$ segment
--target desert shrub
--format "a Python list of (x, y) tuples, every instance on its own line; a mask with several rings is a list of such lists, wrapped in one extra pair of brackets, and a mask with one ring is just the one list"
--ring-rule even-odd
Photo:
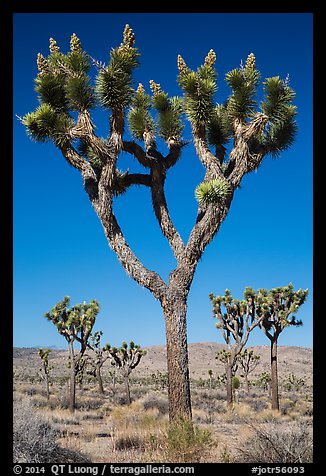
[(184, 419), (180, 419), (179, 421), (170, 425), (167, 431), (167, 454), (170, 462), (181, 463), (196, 463), (203, 460), (213, 443), (211, 432), (206, 429), (202, 429), (195, 425), (190, 420)]
[(164, 415), (168, 413), (169, 409), (169, 404), (168, 399), (158, 395), (148, 394), (142, 399), (142, 404), (145, 410), (154, 409), (158, 409), (160, 415)]
[(280, 407), (281, 405), (281, 412), (283, 415), (287, 415), (295, 406), (296, 402), (294, 400), (290, 399), (282, 399), (281, 402)]
[(136, 434), (125, 434), (118, 436), (115, 441), (115, 445), (114, 445), (116, 450), (121, 451), (133, 449), (140, 449), (144, 447), (144, 442), (142, 438), (138, 435)]
[(253, 395), (249, 395), (251, 396), (245, 395), (244, 394), (241, 400), (241, 401), (246, 404), (250, 406), (252, 410), (256, 413), (258, 413), (269, 408), (270, 406), (270, 401), (269, 399), (264, 397), (265, 396), (257, 396), (257, 394)]
[(100, 408), (103, 404), (105, 400), (101, 398), (95, 398), (87, 397), (89, 398), (84, 398), (79, 400), (76, 404), (76, 408), (82, 410), (86, 411), (91, 410), (96, 410)]
[(307, 421), (293, 422), (282, 427), (280, 423), (270, 422), (268, 424), (254, 425), (250, 425), (254, 432), (253, 436), (246, 440), (238, 450), (239, 458), (238, 462), (253, 463), (311, 463), (313, 450), (311, 420)]
[(75, 452), (61, 448), (56, 442), (57, 432), (52, 426), (37, 413), (31, 403), (25, 400), (19, 402), (15, 401), (13, 408), (13, 459), (15, 463), (27, 463), (68, 462), (88, 462), (88, 459), (84, 456)]

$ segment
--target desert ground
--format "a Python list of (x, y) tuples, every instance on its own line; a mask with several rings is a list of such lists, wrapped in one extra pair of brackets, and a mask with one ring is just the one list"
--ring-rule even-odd
[(70, 412), (68, 406), (69, 372), (67, 350), (53, 349), (49, 356), (50, 370), (50, 398), (48, 399), (40, 370), (41, 362), (36, 348), (14, 348), (13, 356), (14, 388), (14, 462), (91, 462), (95, 463), (202, 462), (230, 463), (245, 462), (303, 463), (312, 461), (312, 413), (313, 409), (312, 380), (312, 348), (280, 346), (278, 356), (280, 411), (271, 410), (270, 387), (261, 376), (270, 372), (269, 346), (247, 347), (261, 357), (259, 363), (253, 372), (249, 374), (250, 388), (248, 394), (240, 368), (237, 373), (241, 385), (235, 391), (235, 403), (232, 410), (227, 409), (225, 384), (221, 377), (225, 371), (223, 364), (215, 358), (217, 352), (225, 347), (221, 344), (211, 343), (189, 343), (189, 356), (193, 418), (194, 428), (170, 428), (168, 421), (168, 407), (166, 361), (166, 350), (164, 346), (146, 347), (147, 353), (130, 377), (132, 403), (127, 405), (123, 382), (119, 374), (108, 360), (103, 366), (102, 373), (105, 394), (100, 394), (96, 378), (86, 373), (81, 384), (77, 385), (76, 409), (74, 413)]

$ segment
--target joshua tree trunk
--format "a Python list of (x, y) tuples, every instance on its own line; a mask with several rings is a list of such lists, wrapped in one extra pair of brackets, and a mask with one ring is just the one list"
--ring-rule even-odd
[(168, 379), (169, 409), (169, 416), (171, 421), (181, 417), (191, 419), (191, 406), (188, 361), (187, 337), (186, 320), (186, 314), (187, 308), (186, 299), (179, 298), (167, 305), (163, 308), (165, 318), (166, 328), (167, 357)]
[(99, 390), (100, 394), (104, 395), (105, 392), (104, 391), (103, 382), (101, 374), (101, 369), (102, 368), (98, 367), (96, 369), (96, 377), (98, 382)]
[(131, 403), (131, 397), (129, 381), (129, 375), (125, 375), (124, 378), (125, 391), (126, 391), (127, 404), (130, 405)]
[(228, 361), (227, 363), (226, 370), (226, 380), (227, 400), (227, 405), (228, 409), (232, 409), (233, 405), (233, 397), (232, 378), (232, 363)]
[(44, 373), (45, 383), (46, 388), (47, 400), (51, 399), (50, 398), (49, 382), (48, 373), (47, 369), (44, 369)]
[(271, 339), (271, 391), (272, 405), (272, 409), (277, 410), (279, 410), (279, 405), (278, 382), (277, 359), (277, 339), (273, 339), (272, 341)]
[(69, 341), (68, 346), (69, 344), (70, 364), (71, 362), (70, 369), (70, 379), (69, 400), (69, 408), (72, 413), (75, 411), (76, 393), (76, 370), (75, 359), (74, 354), (73, 341)]
[(246, 391), (249, 396), (250, 393), (250, 387), (248, 378), (248, 374), (244, 374), (245, 383)]

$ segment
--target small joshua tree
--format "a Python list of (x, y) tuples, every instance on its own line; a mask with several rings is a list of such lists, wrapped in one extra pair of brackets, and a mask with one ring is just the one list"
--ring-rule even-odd
[[(228, 406), (232, 406), (234, 398), (233, 388), (232, 381), (236, 374), (238, 367), (237, 356), (232, 356), (231, 352), (223, 349), (217, 353), (215, 358), (224, 364), (225, 368), (225, 373), (219, 380), (226, 385)], [(231, 379), (231, 385), (229, 384)], [(231, 398), (229, 393), (231, 392)], [(231, 373), (231, 378), (230, 376)]]
[(250, 387), (248, 377), (249, 373), (253, 372), (259, 363), (260, 359), (260, 356), (255, 354), (253, 350), (248, 351), (248, 349), (244, 349), (239, 355), (239, 363), (242, 368), (243, 374), (244, 379), (245, 379), (246, 388), (248, 395), (250, 392)]
[[(96, 300), (92, 300), (89, 304), (85, 302), (81, 304), (77, 304), (69, 309), (70, 298), (66, 296), (63, 300), (57, 303), (52, 310), (46, 313), (45, 317), (55, 325), (59, 333), (66, 339), (69, 348), (70, 370), (70, 392), (69, 407), (71, 412), (74, 412), (76, 400), (76, 376), (80, 367), (81, 361), (89, 344), (89, 340), (99, 309), (99, 305)], [(74, 342), (80, 343), (80, 351), (75, 355)]]
[(232, 379), (233, 374), (232, 369), (236, 364), (239, 355), (244, 347), (247, 343), (251, 331), (260, 324), (262, 317), (257, 318), (254, 309), (254, 304), (255, 292), (251, 287), (246, 287), (244, 294), (244, 299), (240, 301), (233, 298), (229, 290), (225, 290), (225, 295), (221, 296), (215, 296), (211, 293), (209, 296), (213, 305), (213, 314), (217, 321), (216, 327), (222, 331), (222, 334), (228, 348), (223, 357), (226, 365), (227, 385), (227, 406), (232, 409), (233, 402)]
[(259, 376), (256, 381), (256, 385), (263, 388), (264, 390), (268, 390), (270, 394), (271, 390), (271, 381), (272, 379), (270, 373), (266, 372), (262, 372)]
[[(89, 356), (85, 354), (76, 362), (75, 371), (75, 380), (77, 384), (79, 384), (80, 389), (84, 388), (83, 387), (83, 383), (86, 371), (87, 365), (89, 360)], [(69, 368), (71, 368), (71, 362), (69, 358)]]
[(45, 382), (47, 397), (48, 401), (50, 397), (49, 382), (49, 374), (52, 367), (49, 366), (49, 355), (51, 351), (51, 349), (47, 349), (39, 348), (38, 351), (38, 355), (40, 358), (42, 362), (42, 366), (41, 370), (42, 372), (42, 376)]
[(308, 295), (308, 289), (304, 290), (300, 289), (298, 291), (294, 291), (292, 283), (287, 286), (274, 288), (269, 291), (262, 289), (258, 290), (255, 313), (258, 317), (260, 326), (263, 331), (270, 341), (271, 347), (271, 380), (272, 402), (272, 409), (279, 410), (278, 378), (277, 359), (277, 347), (278, 337), (285, 328), (292, 326), (302, 326), (302, 320), (296, 320), (294, 314), (297, 313), (300, 307), (305, 301)]
[(95, 354), (95, 357), (89, 360), (89, 364), (93, 367), (94, 371), (94, 376), (96, 377), (98, 384), (100, 393), (103, 394), (105, 393), (104, 390), (102, 377), (101, 372), (104, 363), (110, 358), (110, 354), (106, 346), (101, 347), (101, 338), (104, 332), (100, 331), (96, 331), (90, 338), (90, 346), (93, 350)]
[(121, 348), (112, 347), (108, 343), (104, 348), (110, 355), (112, 359), (112, 362), (120, 372), (124, 380), (125, 388), (126, 392), (127, 402), (129, 404), (131, 403), (130, 386), (129, 381), (129, 377), (133, 369), (137, 367), (140, 362), (141, 358), (146, 354), (146, 350), (142, 349), (139, 345), (135, 345), (132, 340), (129, 345), (125, 342), (123, 342)]
[[(191, 408), (186, 319), (188, 297), (197, 267), (205, 249), (218, 232), (229, 211), (236, 192), (245, 176), (260, 167), (267, 155), (277, 156), (292, 145), (296, 134), (296, 108), (293, 104), (295, 93), (286, 77), (284, 81), (278, 76), (266, 78), (263, 82), (264, 96), (258, 104), (257, 97), (260, 79), (254, 54), (250, 52), (245, 63), (227, 73), (225, 79), (231, 91), (227, 98), (216, 101), (217, 84), (216, 55), (212, 48), (195, 71), (190, 68), (180, 54), (177, 59), (178, 81), (182, 96), (169, 96), (157, 82), (150, 81), (150, 95), (141, 83), (134, 89), (133, 74), (140, 61), (132, 28), (126, 24), (121, 45), (111, 49), (108, 64), (95, 60), (83, 50), (81, 42), (74, 33), (71, 37), (69, 53), (63, 53), (55, 41), (50, 39), (50, 54), (46, 57), (39, 53), (37, 57), (38, 74), (35, 79), (35, 87), (40, 103), (36, 109), (20, 118), (31, 138), (39, 142), (52, 141), (67, 162), (81, 174), (85, 191), (102, 225), (108, 242), (126, 271), (139, 285), (148, 289), (161, 305), (166, 325), (169, 408), (170, 421), (183, 416), (191, 420)], [(146, 268), (129, 246), (120, 227), (114, 211), (115, 200), (134, 186), (141, 186), (149, 189), (156, 219), (175, 256), (177, 266), (170, 272), (168, 283), (156, 272)], [(181, 157), (188, 142), (192, 142), (204, 172), (195, 193), (198, 203), (197, 217), (187, 242), (183, 240), (170, 215), (165, 192), (166, 177)], [(109, 130), (105, 138), (97, 136), (91, 113), (97, 106), (107, 111)], [(131, 173), (117, 169), (119, 157), (123, 151), (145, 168), (146, 173)], [(183, 138), (186, 121), (190, 121), (191, 139)], [(98, 69), (94, 85), (90, 73), (93, 64)], [(168, 148), (167, 155), (160, 148), (159, 136)], [(134, 141), (126, 140), (125, 134), (128, 125)]]
[(298, 390), (304, 387), (305, 385), (305, 380), (302, 378), (296, 376), (296, 375), (292, 373), (287, 377), (288, 378), (284, 380), (283, 385), (284, 388), (289, 391), (293, 389), (296, 390)]

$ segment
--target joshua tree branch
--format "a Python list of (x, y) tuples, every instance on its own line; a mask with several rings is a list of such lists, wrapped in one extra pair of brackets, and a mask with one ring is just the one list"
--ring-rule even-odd
[(217, 157), (213, 155), (208, 146), (204, 133), (193, 129), (194, 144), (195, 146), (196, 152), (202, 164), (207, 170), (207, 179), (212, 179), (220, 177), (221, 178), (225, 178), (221, 166), (220, 161)]
[(70, 141), (66, 141), (62, 144), (58, 145), (58, 147), (65, 158), (69, 164), (80, 171), (84, 179), (91, 178), (97, 181), (96, 175), (91, 165), (85, 158), (81, 156), (71, 144)]
[(151, 161), (144, 150), (140, 145), (133, 141), (123, 141), (123, 150), (133, 155), (138, 160), (140, 164), (147, 168), (151, 166)]
[(179, 234), (173, 224), (169, 214), (164, 190), (164, 186), (166, 173), (163, 165), (159, 163), (160, 164), (153, 164), (151, 168), (151, 185), (152, 199), (154, 211), (162, 232), (167, 239), (171, 247), (178, 262), (180, 259), (184, 250), (184, 244)]
[(167, 285), (157, 273), (146, 268), (136, 256), (128, 245), (117, 221), (112, 209), (112, 197), (109, 192), (103, 190), (98, 198), (90, 197), (93, 205), (99, 217), (110, 246), (116, 254), (125, 271), (139, 284), (152, 292), (156, 299), (162, 300), (167, 290)]
[(200, 219), (195, 225), (192, 230), (185, 248), (184, 257), (183, 256), (185, 262), (191, 264), (196, 264), (201, 257), (206, 247), (212, 240), (219, 229), (229, 210), (231, 202), (231, 196), (229, 198), (222, 208), (214, 204), (209, 204), (206, 210)]
[(147, 174), (132, 173), (132, 174), (127, 173), (123, 179), (121, 179), (123, 186), (130, 187), (128, 186), (135, 185), (142, 185), (146, 186), (151, 187), (152, 182), (151, 180), (151, 176)]
[(68, 137), (72, 139), (81, 139), (85, 141), (91, 148), (103, 161), (107, 161), (111, 157), (112, 153), (112, 148), (94, 133), (94, 126), (91, 119), (90, 114), (88, 110), (84, 110), (79, 113), (75, 126), (71, 128), (68, 133)]

